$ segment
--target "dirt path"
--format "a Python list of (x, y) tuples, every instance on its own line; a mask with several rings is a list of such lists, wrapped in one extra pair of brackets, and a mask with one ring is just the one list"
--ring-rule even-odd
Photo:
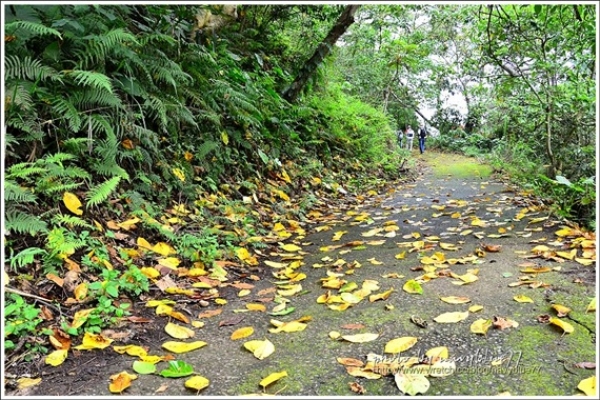
[[(237, 297), (238, 287), (222, 287), (220, 296), (228, 300), (219, 316), (201, 319), (206, 324), (188, 341), (201, 340), (208, 345), (191, 352), (173, 356), (192, 365), (196, 375), (207, 377), (211, 383), (199, 394), (232, 396), (264, 392), (259, 382), (271, 373), (285, 371), (288, 375), (264, 389), (269, 394), (313, 396), (355, 395), (348, 383), (364, 389), (366, 395), (402, 395), (391, 374), (374, 379), (351, 376), (337, 358), (353, 358), (365, 362), (369, 353), (384, 355), (385, 344), (397, 337), (416, 337), (416, 344), (398, 355), (423, 357), (430, 348), (445, 346), (456, 367), (449, 376), (426, 378), (431, 383), (425, 395), (490, 396), (505, 392), (515, 395), (548, 395), (567, 396), (582, 393), (576, 388), (581, 380), (595, 375), (595, 370), (576, 368), (575, 363), (595, 361), (596, 312), (585, 312), (595, 294), (595, 263), (588, 267), (566, 257), (572, 243), (582, 243), (579, 235), (563, 238), (555, 234), (564, 224), (537, 207), (536, 201), (486, 176), (486, 171), (468, 160), (426, 153), (428, 166), (416, 181), (347, 205), (347, 209), (321, 209), (305, 227), (306, 237), (293, 236), (282, 243), (298, 245), (302, 250), (289, 252), (303, 264), (289, 273), (303, 273), (307, 277), (295, 276), (301, 292), (284, 296), (296, 311), (284, 316), (272, 316), (275, 282), (283, 280), (270, 274), (279, 271), (263, 264), (265, 260), (289, 264), (295, 260), (283, 257), (284, 249), (260, 260), (268, 275), (260, 281), (243, 280), (254, 285), (249, 296)], [(124, 370), (131, 372), (136, 357), (118, 354), (111, 349), (84, 351), (69, 357), (59, 368), (44, 367), (43, 380), (29, 395), (66, 396), (109, 396), (109, 376)], [(153, 319), (152, 323), (130, 325), (123, 329), (136, 331), (127, 341), (112, 343), (148, 346), (148, 354), (167, 355), (161, 344), (172, 339), (163, 329), (169, 319), (157, 316), (141, 303), (136, 313)], [(189, 377), (170, 379), (156, 375), (140, 375), (123, 394), (129, 396), (157, 395), (168, 396), (195, 395), (183, 385)], [(361, 300), (341, 312), (316, 301), (323, 294), (340, 295), (333, 278), (329, 289), (322, 286), (329, 272), (348, 285), (356, 282), (355, 297), (345, 295), (345, 301)], [(560, 304), (573, 310), (562, 319), (575, 329), (567, 335), (556, 325), (539, 322), (540, 316), (557, 317), (553, 304)], [(494, 320), (515, 320), (519, 326), (503, 329), (490, 327), (486, 335), (474, 333), (469, 329), (477, 319)], [(269, 339), (276, 351), (261, 361), (243, 347), (245, 341)], [(287, 322), (307, 316), (304, 331), (272, 333), (271, 319)], [(332, 330), (344, 335), (378, 333), (377, 339), (360, 344), (329, 337)], [(388, 298), (372, 301), (358, 291), (367, 280), (378, 282), (371, 295), (393, 289)], [(180, 301), (178, 307), (196, 320), (199, 313), (219, 307), (212, 304), (204, 309), (195, 302)], [(445, 312), (466, 312), (466, 319), (456, 323), (437, 323), (434, 318)], [(229, 336), (240, 327), (254, 327), (252, 336), (234, 341)], [(411, 294), (402, 289), (411, 278), (421, 282), (422, 294)], [(469, 298), (468, 304), (450, 304), (439, 299), (452, 296)], [(267, 312), (246, 311), (246, 303), (265, 304)], [(520, 272), (528, 266), (548, 267), (545, 273)], [(409, 320), (413, 314), (428, 322), (424, 329)], [(515, 302), (516, 295), (528, 296), (532, 302)], [(484, 307), (477, 312), (468, 311), (474, 304)], [(581, 248), (575, 247), (578, 259), (585, 256)], [(547, 246), (547, 250), (534, 253), (536, 246)], [(520, 279), (530, 283), (509, 287)], [(168, 363), (160, 362), (159, 371)]]

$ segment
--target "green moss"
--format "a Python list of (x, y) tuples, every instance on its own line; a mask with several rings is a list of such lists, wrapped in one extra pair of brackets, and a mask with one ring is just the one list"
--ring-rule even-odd
[(491, 166), (482, 164), (476, 159), (458, 155), (429, 152), (427, 158), (432, 168), (433, 175), (437, 177), (444, 177), (451, 176), (461, 178), (477, 177), (484, 178), (491, 176), (493, 169)]
[[(588, 331), (584, 329), (576, 329), (573, 334), (561, 336), (560, 329), (550, 325), (541, 325), (520, 328), (512, 333), (508, 338), (507, 344), (515, 353), (519, 354), (520, 360), (517, 372), (521, 372), (519, 376), (519, 392), (510, 392), (514, 395), (536, 396), (543, 395), (550, 395), (563, 396), (577, 394), (577, 386), (582, 377), (568, 372), (564, 368), (563, 364), (559, 360), (570, 362), (586, 361), (595, 359), (595, 351)], [(544, 349), (543, 353), (539, 349)]]

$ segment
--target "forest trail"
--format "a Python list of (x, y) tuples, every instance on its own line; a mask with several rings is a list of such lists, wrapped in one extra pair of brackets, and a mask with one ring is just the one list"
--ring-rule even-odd
[[(184, 387), (187, 380), (200, 374), (211, 382), (198, 393), (213, 396), (234, 396), (264, 393), (280, 395), (322, 396), (367, 394), (392, 396), (419, 391), (431, 396), (555, 395), (568, 396), (581, 393), (577, 386), (596, 372), (587, 368), (595, 359), (596, 312), (587, 311), (596, 295), (596, 266), (587, 257), (595, 251), (595, 240), (548, 213), (538, 200), (490, 177), (487, 170), (470, 159), (427, 152), (417, 160), (423, 173), (413, 182), (348, 203), (344, 209), (316, 209), (309, 224), (303, 226), (307, 234), (281, 241), (287, 245), (260, 258), (263, 280), (224, 281), (220, 296), (228, 301), (222, 307), (212, 303), (204, 308), (182, 296), (162, 295), (177, 302), (177, 309), (205, 325), (200, 328), (155, 313), (141, 301), (132, 314), (153, 320), (149, 323), (128, 323), (117, 331), (129, 332), (126, 339), (116, 340), (106, 349), (76, 352), (58, 367), (43, 366), (41, 383), (23, 394), (35, 396), (109, 396), (110, 376), (125, 370), (133, 374), (132, 365), (139, 357), (117, 353), (112, 346), (137, 345), (146, 347), (148, 354), (163, 356), (169, 354), (193, 367), (193, 374), (171, 379), (158, 375), (170, 364), (160, 361), (155, 374), (138, 374), (122, 396), (195, 396), (198, 391)], [(382, 368), (402, 357), (413, 357), (424, 366), (434, 347), (446, 360), (427, 373), (392, 376)], [(162, 349), (162, 343), (175, 340), (163, 330), (169, 321), (193, 329), (194, 337), (183, 342), (203, 341), (205, 346), (179, 355)], [(266, 346), (261, 360), (243, 346), (251, 340), (270, 341), (275, 349), (270, 355)], [(281, 315), (271, 315), (278, 293), (287, 300)], [(252, 335), (232, 341), (231, 334), (242, 327), (253, 327)], [(568, 315), (558, 318), (557, 305), (570, 308)], [(271, 385), (262, 380), (273, 373), (282, 373)], [(426, 321), (426, 327), (417, 326), (411, 315)], [(377, 355), (375, 363), (365, 364), (370, 353)], [(289, 323), (277, 330), (273, 320)], [(209, 317), (207, 311), (220, 309), (220, 314)], [(444, 313), (450, 322), (437, 322)], [(386, 348), (403, 352), (383, 354)], [(240, 290), (250, 290), (250, 294), (240, 297)], [(184, 376), (187, 366), (178, 364)], [(472, 332), (479, 323), (480, 334)], [(389, 344), (393, 338), (407, 338)]]

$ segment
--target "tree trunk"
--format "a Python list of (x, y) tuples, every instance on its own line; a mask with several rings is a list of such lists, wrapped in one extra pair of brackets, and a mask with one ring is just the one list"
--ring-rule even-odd
[(361, 5), (347, 5), (326, 37), (318, 46), (314, 54), (303, 66), (300, 70), (293, 83), (287, 88), (283, 94), (283, 98), (289, 102), (294, 102), (306, 84), (308, 80), (314, 73), (323, 60), (329, 55), (333, 46), (341, 36), (345, 33), (347, 29), (354, 21), (354, 15)]

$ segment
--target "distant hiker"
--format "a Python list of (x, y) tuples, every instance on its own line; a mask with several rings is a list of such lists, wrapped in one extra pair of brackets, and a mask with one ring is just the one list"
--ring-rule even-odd
[(425, 140), (427, 136), (427, 131), (424, 124), (422, 123), (419, 128), (418, 132), (419, 136), (419, 146), (420, 152), (422, 155), (425, 150)]
[(402, 148), (403, 134), (403, 133), (402, 129), (398, 129), (397, 132), (397, 138), (399, 147)]
[(413, 146), (414, 132), (410, 126), (409, 125), (406, 129), (406, 133), (405, 133), (407, 140), (407, 146), (406, 148), (411, 151)]

